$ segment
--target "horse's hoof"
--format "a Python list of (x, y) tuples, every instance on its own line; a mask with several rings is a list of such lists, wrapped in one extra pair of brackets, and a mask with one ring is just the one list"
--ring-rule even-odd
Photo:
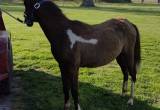
[(128, 104), (133, 106), (133, 98), (130, 98), (127, 103)]

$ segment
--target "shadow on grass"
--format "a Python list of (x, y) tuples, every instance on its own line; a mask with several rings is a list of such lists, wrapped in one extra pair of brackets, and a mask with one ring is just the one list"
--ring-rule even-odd
[[(14, 72), (16, 76), (21, 77), (22, 81), (21, 81), (23, 89), (21, 97), (22, 97), (24, 105), (24, 110), (63, 110), (63, 98), (62, 87), (61, 78), (44, 72), (43, 71), (29, 70), (25, 71), (19, 70), (15, 70)], [(86, 83), (80, 82), (80, 101), (82, 109), (83, 110), (160, 110), (157, 108), (153, 107), (149, 105), (148, 101), (143, 101), (136, 99), (135, 100), (135, 105), (133, 106), (128, 106), (126, 103), (128, 99), (128, 97), (121, 97), (120, 94), (116, 94), (111, 91), (112, 90), (107, 90), (96, 86), (89, 83)], [(72, 110), (73, 110), (73, 105), (71, 109)]]
[(79, 7), (67, 6), (60, 6), (63, 8), (74, 9), (89, 10), (105, 11), (115, 12), (122, 13), (131, 13), (139, 15), (149, 15), (160, 16), (160, 10), (145, 9), (141, 8), (140, 9), (136, 8), (132, 8), (132, 6), (131, 6), (127, 8), (123, 7), (125, 8), (121, 7), (117, 7), (119, 6), (113, 7), (108, 6), (104, 7), (99, 7), (89, 8), (85, 8), (81, 7), (83, 8)]

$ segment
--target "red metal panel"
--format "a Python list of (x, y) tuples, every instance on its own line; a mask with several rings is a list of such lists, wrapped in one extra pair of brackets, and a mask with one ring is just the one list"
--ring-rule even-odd
[(0, 10), (0, 32), (1, 30), (0, 35), (0, 81), (8, 78), (8, 70), (7, 72), (8, 69), (7, 64), (8, 66), (8, 61), (7, 63), (8, 57), (7, 58), (8, 54), (7, 56), (8, 53), (8, 37), (6, 32), (3, 32), (6, 30), (2, 16), (2, 12)]
[(4, 74), (8, 73), (8, 50), (9, 52), (8, 47), (8, 35), (6, 31), (0, 31), (0, 78), (1, 76), (0, 81), (2, 77), (4, 77), (3, 73)]
[(6, 31), (5, 27), (1, 13), (0, 11), (0, 95), (6, 95), (10, 93), (10, 85), (9, 74), (10, 70), (9, 63), (9, 54), (11, 50), (8, 47), (10, 43), (8, 39), (9, 39), (9, 35)]

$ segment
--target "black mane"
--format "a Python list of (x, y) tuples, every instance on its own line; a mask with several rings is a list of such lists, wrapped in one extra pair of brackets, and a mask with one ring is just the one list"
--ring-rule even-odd
[(58, 14), (58, 13), (62, 14), (62, 12), (60, 8), (54, 3), (52, 1), (50, 2), (46, 1), (48, 2), (43, 3), (42, 7), (43, 7), (49, 10), (53, 11), (53, 12)]

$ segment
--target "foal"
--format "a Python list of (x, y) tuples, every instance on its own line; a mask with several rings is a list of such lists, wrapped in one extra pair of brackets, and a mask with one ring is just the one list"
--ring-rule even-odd
[(124, 77), (122, 92), (123, 96), (126, 92), (127, 88), (128, 75), (130, 75), (132, 80), (131, 87), (131, 96), (128, 102), (129, 104), (133, 105), (134, 90), (134, 86), (136, 78), (137, 69), (140, 63), (140, 40), (139, 33), (137, 27), (126, 19), (112, 19), (105, 22), (101, 24), (94, 25), (90, 25), (83, 23), (79, 21), (74, 21), (67, 18), (62, 12), (55, 4), (48, 0), (24, 0), (25, 10), (25, 22), (28, 26), (32, 26), (34, 22), (38, 22), (40, 25), (47, 38), (50, 43), (52, 53), (59, 65), (61, 72), (62, 80), (63, 84), (64, 98), (64, 110), (69, 110), (70, 105), (69, 98), (69, 92), (71, 91), (74, 101), (75, 106), (75, 110), (80, 110), (79, 100), (78, 93), (78, 75), (79, 67), (96, 67), (101, 66), (107, 64), (113, 60), (116, 59), (122, 70)]

